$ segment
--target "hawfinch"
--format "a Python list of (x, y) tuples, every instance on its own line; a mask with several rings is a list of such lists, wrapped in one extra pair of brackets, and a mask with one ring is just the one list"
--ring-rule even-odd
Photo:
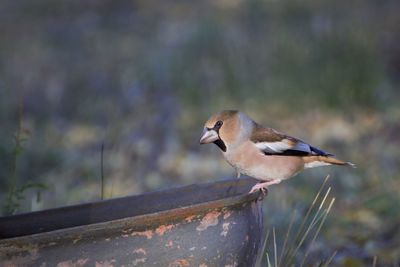
[(329, 165), (345, 165), (354, 166), (354, 164), (337, 159), (330, 154), (308, 144), (301, 140), (282, 133), (270, 128), (264, 127), (257, 123), (240, 111), (232, 110), (226, 110), (212, 116), (205, 124), (203, 132), (200, 140), (200, 144), (214, 143), (219, 147), (228, 163), (236, 169), (239, 178), (241, 173), (255, 178), (261, 181), (251, 189), (250, 193), (260, 190), (265, 193), (266, 189), (269, 185), (276, 184), (295, 175), (305, 168), (310, 168)]

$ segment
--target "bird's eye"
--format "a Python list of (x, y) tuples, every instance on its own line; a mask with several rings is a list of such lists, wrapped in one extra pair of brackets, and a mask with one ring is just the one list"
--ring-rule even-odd
[(215, 127), (219, 128), (220, 127), (224, 124), (223, 123), (222, 121), (217, 121), (215, 125)]

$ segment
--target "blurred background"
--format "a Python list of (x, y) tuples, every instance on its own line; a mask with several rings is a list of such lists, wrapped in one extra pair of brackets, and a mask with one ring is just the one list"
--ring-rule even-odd
[(6, 215), (99, 200), (102, 196), (102, 175), (104, 179), (103, 198), (110, 198), (196, 183), (209, 182), (236, 177), (233, 169), (224, 161), (217, 146), (200, 146), (198, 142), (203, 125), (210, 115), (223, 109), (240, 109), (261, 123), (298, 137), (357, 165), (357, 169), (328, 167), (306, 171), (292, 179), (271, 189), (264, 206), (267, 227), (275, 227), (281, 244), (292, 213), (295, 209), (301, 218), (327, 174), (331, 176), (329, 183), (336, 202), (313, 249), (314, 260), (336, 254), (332, 263), (344, 266), (364, 266), (376, 256), (380, 265), (399, 266), (400, 258), (400, 104), (400, 2), (394, 0), (376, 1), (369, 0), (287, 1), (268, 0), (158, 1), (95, 1), (5, 0), (0, 7), (0, 190), (1, 215)]

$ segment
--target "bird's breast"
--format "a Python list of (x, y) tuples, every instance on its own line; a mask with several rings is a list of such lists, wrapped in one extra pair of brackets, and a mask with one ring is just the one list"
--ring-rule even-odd
[(234, 148), (228, 148), (226, 152), (223, 153), (225, 158), (228, 162), (232, 166), (242, 173), (260, 180), (286, 179), (296, 174), (304, 168), (304, 162), (301, 157), (291, 156), (268, 156), (262, 153), (251, 141), (248, 141)]

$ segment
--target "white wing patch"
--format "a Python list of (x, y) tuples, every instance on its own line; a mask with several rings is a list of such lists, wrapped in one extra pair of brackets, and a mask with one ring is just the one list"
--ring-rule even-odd
[(293, 147), (293, 142), (288, 139), (283, 139), (283, 140), (275, 142), (260, 142), (256, 143), (257, 148), (261, 149), (260, 150), (272, 153), (282, 153), (287, 150), (292, 150), (301, 151), (306, 153), (313, 154), (309, 145), (299, 140), (296, 142), (294, 146)]
[(331, 165), (330, 163), (319, 161), (312, 161), (314, 162), (305, 163), (304, 168), (311, 168), (323, 166)]
[(280, 153), (286, 150), (291, 149), (292, 149), (292, 146), (286, 142), (284, 141), (287, 139), (284, 139), (284, 140), (276, 142), (259, 142), (255, 144), (257, 148), (258, 148), (263, 151), (268, 151), (272, 153)]

